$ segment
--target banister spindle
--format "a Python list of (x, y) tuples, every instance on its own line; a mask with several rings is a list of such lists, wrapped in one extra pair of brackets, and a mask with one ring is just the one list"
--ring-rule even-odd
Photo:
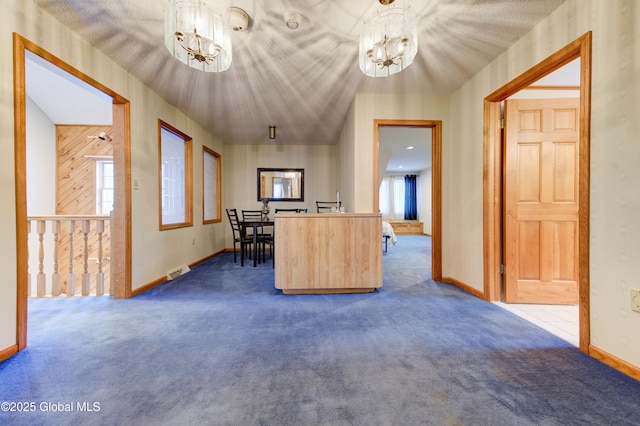
[(104, 295), (104, 283), (103, 260), (103, 244), (104, 222), (103, 218), (96, 221), (96, 231), (98, 235), (98, 254), (96, 278), (96, 295), (100, 296)]
[(52, 220), (53, 244), (53, 263), (52, 286), (52, 296), (59, 296), (61, 293), (61, 280), (59, 268), (59, 237), (61, 230), (61, 221), (56, 219)]
[[(28, 267), (27, 270), (27, 292), (29, 297), (33, 296), (32, 287), (32, 277), (30, 271), (30, 267)], [(32, 227), (32, 220), (28, 220), (27, 223), (27, 230), (28, 242), (29, 240), (29, 236), (31, 235)], [(29, 249), (29, 244), (27, 244), (27, 259), (31, 260)]]
[(69, 247), (68, 254), (69, 252), (69, 267), (67, 277), (67, 283), (66, 294), (70, 297), (75, 295), (75, 286), (74, 259), (74, 255), (73, 244), (75, 228), (75, 220), (66, 220), (66, 228), (69, 239), (68, 243)]
[(90, 220), (83, 220), (81, 223), (81, 231), (83, 235), (83, 262), (82, 283), (82, 287), (81, 291), (83, 296), (88, 296), (90, 293), (90, 275), (88, 271), (89, 246), (88, 241), (88, 236), (90, 229)]
[(38, 263), (37, 286), (37, 297), (46, 297), (46, 276), (44, 273), (44, 234), (46, 231), (46, 220), (37, 220), (38, 246)]

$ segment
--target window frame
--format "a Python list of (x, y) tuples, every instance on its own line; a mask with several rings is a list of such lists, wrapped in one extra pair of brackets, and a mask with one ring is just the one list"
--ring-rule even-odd
[[(193, 226), (193, 200), (192, 196), (193, 192), (193, 181), (192, 177), (193, 171), (192, 144), (192, 138), (164, 121), (158, 119), (158, 198), (159, 230), (166, 230)], [(184, 162), (181, 166), (184, 171), (183, 181), (184, 180), (183, 188), (184, 206), (178, 213), (184, 216), (184, 221), (178, 222), (165, 221), (163, 209), (163, 201), (165, 197), (163, 186), (164, 177), (163, 172), (164, 161), (162, 148), (163, 136), (163, 130), (183, 140), (184, 144)]]
[[(222, 202), (221, 191), (221, 155), (209, 148), (203, 145), (202, 150), (202, 210), (203, 224), (217, 223), (222, 221), (222, 210), (221, 206)], [(214, 188), (214, 200), (215, 204), (213, 208), (214, 212), (214, 217), (207, 217), (207, 202), (211, 199), (212, 195), (206, 188)], [(212, 157), (215, 164), (215, 176), (210, 176), (206, 174), (207, 166), (207, 160), (208, 156)], [(215, 182), (207, 182), (207, 178), (212, 178)]]
[[(113, 206), (115, 202), (115, 165), (112, 157), (97, 159), (95, 163), (95, 172), (96, 180), (95, 193), (96, 215), (110, 215), (110, 212), (113, 211)], [(106, 164), (110, 164), (113, 172), (111, 176), (110, 175), (112, 186), (107, 188), (104, 184), (106, 180), (104, 172)], [(104, 195), (106, 191), (110, 191), (112, 196), (111, 199), (111, 209), (109, 213), (104, 213)]]

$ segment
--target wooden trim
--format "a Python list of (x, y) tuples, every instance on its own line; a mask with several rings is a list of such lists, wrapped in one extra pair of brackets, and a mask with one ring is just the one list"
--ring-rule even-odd
[(589, 345), (589, 355), (598, 360), (631, 377), (635, 379), (640, 381), (640, 367), (636, 366), (625, 361), (593, 345)]
[(561, 91), (569, 90), (576, 91), (580, 90), (580, 86), (562, 85), (532, 85), (522, 90), (545, 90), (550, 91), (563, 90)]
[(447, 277), (443, 277), (441, 281), (445, 283), (450, 283), (455, 286), (483, 300), (487, 300), (484, 294), (478, 290), (471, 286), (467, 284), (453, 278)]
[(138, 295), (155, 287), (167, 281), (166, 275), (165, 277), (157, 279), (144, 285), (132, 290), (131, 295), (131, 297)]
[[(215, 151), (203, 145), (202, 149), (202, 212), (203, 224), (217, 223), (222, 221), (222, 208), (221, 206), (222, 202), (221, 185), (221, 155)], [(216, 168), (216, 179), (217, 213), (217, 218), (205, 220), (205, 176), (204, 172), (205, 164), (205, 154), (209, 154), (215, 158)]]
[(582, 41), (579, 45), (581, 62), (580, 120), (579, 173), (579, 231), (579, 267), (579, 316), (580, 350), (587, 352), (590, 344), (590, 228), (590, 167), (591, 101), (592, 33), (589, 32), (583, 36)]
[[(225, 249), (222, 249), (212, 254), (194, 262), (189, 264), (189, 267), (192, 268), (213, 258), (229, 250)], [(231, 252), (234, 249), (230, 249)]]
[(501, 292), (501, 279), (498, 269), (502, 249), (501, 242), (501, 226), (502, 220), (500, 213), (502, 206), (500, 183), (502, 178), (502, 159), (503, 152), (498, 121), (499, 103), (519, 91), (527, 88), (534, 82), (575, 59), (580, 58), (581, 75), (580, 96), (581, 117), (580, 121), (579, 198), (579, 272), (580, 349), (584, 352), (588, 351), (590, 341), (589, 262), (589, 218), (590, 138), (591, 66), (591, 55), (592, 37), (590, 31), (487, 96), (484, 101), (484, 166), (483, 177), (484, 239), (483, 243), (485, 278), (484, 288), (487, 300), (499, 300)]
[(502, 191), (502, 145), (496, 142), (502, 140), (502, 132), (498, 123), (500, 119), (500, 102), (488, 102), (485, 98), (484, 105), (484, 141), (495, 141), (491, 143), (485, 143), (483, 149), (483, 188), (484, 192), (483, 203), (483, 238), (485, 255), (483, 259), (484, 268), (484, 293), (487, 300), (499, 300), (501, 295), (501, 275), (498, 267), (502, 261), (501, 256)]
[(112, 141), (113, 147), (115, 182), (115, 207), (113, 213), (111, 231), (111, 264), (113, 280), (113, 296), (117, 299), (132, 297), (132, 242), (131, 181), (131, 152), (130, 129), (130, 103), (113, 103)]
[[(186, 134), (160, 119), (158, 119), (158, 206), (159, 230), (167, 230), (193, 226), (193, 165), (192, 142), (192, 138)], [(185, 151), (185, 190), (185, 221), (180, 223), (164, 224), (162, 214), (162, 131), (163, 129), (183, 139)]]
[(382, 120), (378, 120), (374, 119), (373, 134), (373, 201), (372, 212), (376, 213), (380, 212), (379, 199), (380, 179), (379, 172), (380, 166), (379, 161), (379, 148), (380, 144), (379, 139), (379, 128)]
[(13, 33), (13, 49), (14, 57), (13, 61), (14, 81), (14, 158), (16, 210), (16, 260), (17, 264), (16, 331), (16, 350), (21, 351), (27, 346), (27, 312), (28, 290), (28, 229), (26, 191), (26, 90), (25, 67), (25, 51), (26, 47), (25, 40), (16, 33)]
[(411, 120), (389, 119), (374, 119), (373, 155), (374, 161), (373, 168), (374, 192), (373, 197), (374, 203), (372, 212), (379, 212), (379, 127), (383, 126), (396, 127), (406, 127), (431, 128), (432, 132), (432, 279), (438, 281), (442, 281), (442, 165), (442, 121), (438, 120)]
[(432, 279), (438, 281), (442, 281), (442, 121), (436, 121), (432, 128), (432, 235)]
[(0, 362), (2, 362), (18, 353), (18, 347), (17, 345), (13, 345), (9, 347), (2, 350), (0, 350)]

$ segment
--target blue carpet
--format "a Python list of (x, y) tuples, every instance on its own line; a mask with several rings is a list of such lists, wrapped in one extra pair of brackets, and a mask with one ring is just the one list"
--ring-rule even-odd
[(640, 425), (640, 383), (598, 362), (562, 340), (500, 308), (476, 298), (451, 285), (431, 281), (429, 237), (401, 236), (384, 256), (384, 286), (373, 294), (285, 296), (274, 288), (274, 272), (269, 263), (241, 268), (228, 252), (199, 265), (185, 275), (128, 300), (117, 301), (107, 297), (36, 299), (29, 301), (29, 348), (0, 365), (0, 399), (33, 412), (0, 412), (0, 424), (53, 425), (421, 425)]

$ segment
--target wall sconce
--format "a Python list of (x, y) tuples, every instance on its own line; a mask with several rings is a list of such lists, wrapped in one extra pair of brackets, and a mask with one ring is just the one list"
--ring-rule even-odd
[(269, 128), (269, 139), (276, 139), (276, 126), (272, 125), (270, 125)]

